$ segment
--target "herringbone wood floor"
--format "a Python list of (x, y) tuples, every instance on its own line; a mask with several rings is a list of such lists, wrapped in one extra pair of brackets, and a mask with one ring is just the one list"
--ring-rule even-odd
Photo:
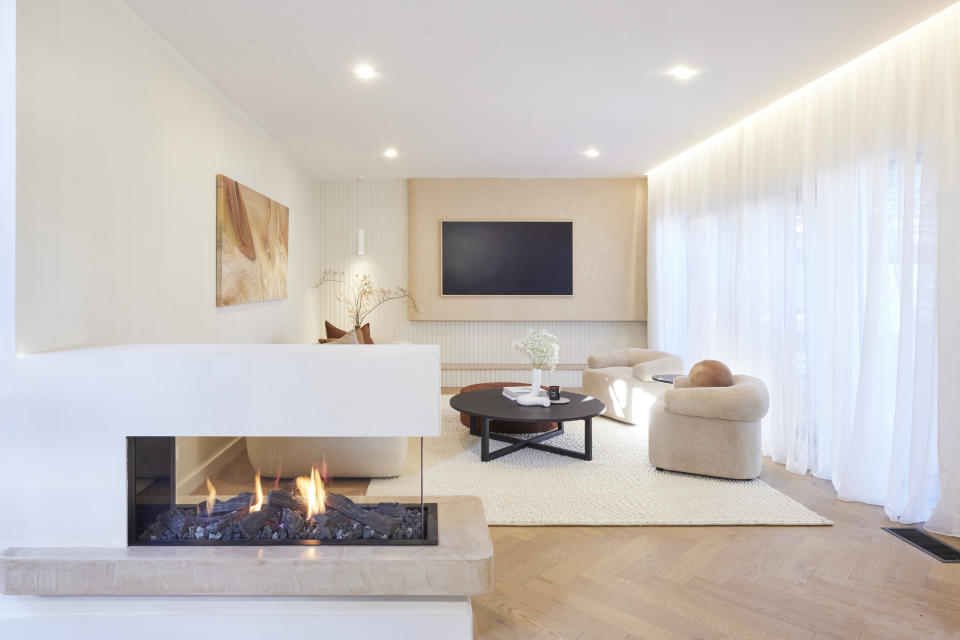
[[(765, 460), (761, 479), (835, 522), (832, 527), (490, 527), (495, 550), (496, 590), (473, 600), (476, 639), (715, 639), (892, 640), (929, 639), (960, 640), (960, 564), (942, 564), (880, 529), (891, 524), (880, 507), (838, 500), (829, 481), (788, 473), (782, 465)], [(960, 539), (940, 536), (948, 544), (960, 547)]]
[[(837, 500), (829, 482), (795, 475), (767, 460), (762, 479), (834, 521), (833, 527), (490, 527), (495, 549), (496, 590), (473, 601), (477, 639), (533, 638), (595, 639), (781, 638), (815, 640), (840, 639), (960, 639), (960, 565), (940, 563), (879, 529), (890, 524), (879, 507)], [(959, 541), (943, 538), (956, 546)]]
[[(561, 638), (566, 639), (793, 639), (816, 640), (857, 639), (960, 639), (960, 564), (942, 564), (880, 529), (890, 524), (879, 507), (837, 500), (830, 482), (787, 473), (783, 466), (766, 460), (761, 479), (835, 522), (833, 527), (490, 527), (495, 553), (496, 589), (491, 593), (473, 599), (476, 638), (489, 640)], [(216, 484), (228, 491), (235, 475), (236, 491), (248, 490), (252, 471), (244, 455), (224, 471)], [(353, 495), (364, 494), (368, 480), (331, 481), (329, 489)], [(960, 546), (960, 540), (943, 537), (947, 543)]]

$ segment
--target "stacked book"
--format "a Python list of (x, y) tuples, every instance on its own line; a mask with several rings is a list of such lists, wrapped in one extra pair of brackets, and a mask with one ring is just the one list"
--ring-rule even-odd
[[(502, 394), (506, 397), (512, 400), (516, 400), (519, 396), (531, 394), (532, 386), (522, 386), (520, 387), (503, 387)], [(542, 389), (540, 389), (538, 395), (542, 394), (544, 393)]]

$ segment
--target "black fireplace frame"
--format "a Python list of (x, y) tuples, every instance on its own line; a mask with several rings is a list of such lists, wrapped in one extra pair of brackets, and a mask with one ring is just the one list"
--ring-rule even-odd
[[(421, 509), (424, 534), (420, 538), (406, 539), (297, 539), (293, 540), (255, 539), (211, 540), (165, 540), (149, 541), (138, 539), (142, 524), (137, 521), (137, 443), (167, 450), (169, 459), (168, 480), (169, 487), (168, 498), (163, 504), (180, 509), (196, 508), (196, 504), (176, 504), (176, 472), (175, 437), (155, 436), (127, 436), (127, 546), (141, 546), (220, 547), (227, 546), (432, 546), (439, 544), (437, 502), (425, 503), (422, 499), (422, 465), (421, 470), (421, 501), (417, 503), (400, 503), (402, 507), (409, 509)], [(422, 441), (421, 437), (421, 464), (422, 460)], [(364, 503), (357, 503), (362, 508)]]

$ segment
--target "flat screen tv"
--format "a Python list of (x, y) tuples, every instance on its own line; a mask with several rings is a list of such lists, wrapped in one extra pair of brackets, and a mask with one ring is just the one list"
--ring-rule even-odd
[(442, 247), (441, 264), (441, 295), (532, 296), (560, 296), (573, 294), (573, 249), (572, 222), (454, 221), (442, 221), (441, 226)]

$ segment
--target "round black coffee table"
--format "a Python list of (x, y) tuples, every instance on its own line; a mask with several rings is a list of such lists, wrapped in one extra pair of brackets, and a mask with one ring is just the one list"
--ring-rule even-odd
[[(460, 393), (452, 397), (449, 403), (453, 409), (470, 416), (470, 434), (481, 437), (481, 460), (485, 462), (496, 459), (527, 447), (552, 453), (585, 460), (592, 460), (592, 418), (605, 411), (605, 405), (595, 398), (571, 392), (561, 392), (562, 397), (569, 398), (570, 402), (566, 404), (553, 404), (549, 407), (519, 405), (502, 395), (502, 389), (482, 389)], [(514, 422), (557, 422), (557, 428), (528, 438), (519, 438), (490, 432), (490, 423), (493, 419)], [(577, 451), (544, 444), (541, 442), (564, 433), (564, 421), (584, 420), (585, 429), (584, 452)], [(492, 452), (488, 449), (490, 440), (506, 442), (511, 445)]]

